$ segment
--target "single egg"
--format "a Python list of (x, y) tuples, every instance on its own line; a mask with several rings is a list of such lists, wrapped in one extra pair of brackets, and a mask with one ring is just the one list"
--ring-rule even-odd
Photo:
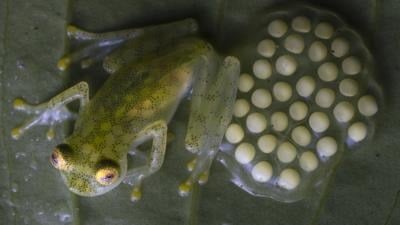
[(234, 110), (233, 109), (233, 114), (235, 117), (239, 117), (239, 118), (244, 116), (248, 113), (250, 109), (250, 105), (247, 100), (243, 99), (239, 99), (235, 101)]
[(377, 103), (374, 97), (370, 95), (366, 95), (362, 97), (361, 97), (358, 102), (358, 109), (362, 115), (367, 116), (372, 116), (377, 113), (378, 109)]
[(314, 92), (316, 85), (316, 83), (314, 79), (310, 76), (302, 76), (304, 77), (300, 78), (296, 85), (296, 89), (299, 95), (306, 98), (307, 97), (308, 97)]
[(300, 54), (303, 51), (304, 47), (304, 40), (302, 36), (298, 34), (292, 34), (288, 36), (287, 36), (285, 40), (284, 41), (284, 46), (288, 51), (296, 54)]
[(320, 23), (316, 26), (314, 33), (316, 36), (322, 39), (327, 39), (331, 38), (334, 32), (334, 28), (333, 27), (330, 23), (324, 22)]
[(327, 82), (333, 81), (337, 78), (338, 74), (338, 70), (337, 65), (331, 62), (327, 62), (320, 65), (317, 71), (318, 74), (320, 79)]
[(349, 56), (351, 57), (347, 57), (344, 61), (343, 59), (342, 65), (342, 69), (345, 74), (351, 75), (355, 75), (360, 73), (361, 71), (361, 64), (360, 60), (357, 57), (353, 56)]
[(317, 145), (316, 144), (317, 151), (320, 157), (323, 158), (330, 157), (336, 153), (338, 149), (337, 141), (332, 137), (327, 136), (318, 140)]
[(276, 100), (283, 102), (288, 101), (292, 96), (292, 90), (291, 85), (285, 82), (278, 82), (274, 84), (273, 89), (273, 94)]
[(263, 39), (257, 46), (257, 52), (261, 55), (265, 57), (271, 57), (275, 54), (277, 47), (277, 46), (273, 40), (267, 39)]
[(244, 132), (241, 126), (235, 123), (229, 125), (226, 131), (225, 136), (228, 142), (232, 143), (233, 144), (239, 143), (243, 138), (244, 136)]
[(322, 61), (327, 55), (327, 49), (325, 45), (320, 41), (316, 41), (312, 43), (308, 51), (308, 57), (309, 57), (311, 61), (316, 62)]
[(321, 112), (313, 112), (309, 118), (309, 124), (311, 128), (314, 132), (320, 133), (326, 131), (329, 127), (330, 124), (328, 116), (325, 113)]
[(267, 125), (267, 121), (265, 117), (260, 113), (252, 113), (247, 116), (246, 123), (248, 130), (253, 133), (259, 133), (266, 129)]
[(306, 18), (308, 17), (300, 16), (296, 16), (292, 21), (291, 25), (293, 30), (298, 31), (296, 32), (306, 33), (310, 31), (311, 29), (311, 24), (310, 19)]
[(236, 147), (235, 154), (235, 158), (239, 163), (244, 164), (250, 163), (254, 158), (256, 153), (255, 150), (255, 148), (249, 143), (241, 143), (240, 145)]
[(307, 104), (301, 101), (297, 101), (293, 103), (292, 103), (290, 107), (289, 108), (289, 114), (293, 120), (299, 121), (304, 119), (307, 115), (308, 111), (308, 107)]
[(289, 55), (281, 55), (276, 61), (275, 65), (276, 71), (282, 75), (287, 76), (289, 76), (293, 74), (296, 70), (298, 65), (297, 66), (297, 62), (294, 57), (293, 57)]
[(244, 92), (246, 93), (252, 89), (254, 85), (254, 81), (253, 77), (248, 74), (243, 73), (239, 78), (239, 82), (238, 87), (239, 91)]
[(272, 97), (269, 91), (268, 91), (264, 89), (258, 89), (254, 91), (251, 97), (251, 100), (252, 104), (259, 108), (264, 109), (271, 105), (272, 101)]
[(255, 181), (263, 183), (269, 181), (271, 178), (273, 173), (273, 169), (270, 163), (265, 161), (260, 161), (262, 162), (259, 162), (252, 168), (251, 173), (252, 176)]
[(264, 59), (260, 59), (256, 61), (255, 62), (253, 65), (253, 72), (256, 77), (260, 79), (266, 79), (270, 77), (272, 73), (272, 69), (271, 65), (268, 60)]
[(278, 179), (278, 183), (277, 183), (279, 186), (288, 190), (292, 190), (296, 188), (299, 185), (300, 181), (300, 177), (299, 173), (296, 170), (288, 168), (286, 169), (285, 169), (281, 172), (279, 177)]
[(367, 126), (362, 122), (357, 122), (353, 124), (348, 128), (348, 137), (354, 141), (357, 142), (359, 142), (365, 139), (367, 135)]
[(293, 161), (296, 157), (297, 153), (295, 146), (294, 146), (289, 142), (284, 142), (278, 147), (277, 152), (277, 158), (283, 163), (289, 163)]
[(322, 108), (329, 108), (333, 103), (335, 99), (335, 93), (332, 89), (326, 88), (321, 88), (317, 93), (315, 99), (316, 104)]
[(291, 136), (292, 140), (298, 144), (299, 145), (304, 147), (310, 144), (311, 140), (311, 135), (309, 131), (306, 127), (302, 126), (298, 126), (292, 130)]
[(310, 151), (306, 151), (301, 154), (299, 161), (300, 167), (305, 171), (310, 172), (315, 170), (318, 166), (318, 160), (314, 153)]
[(345, 39), (340, 37), (335, 39), (334, 39), (331, 45), (331, 51), (332, 55), (333, 55), (338, 58), (345, 56), (349, 51), (350, 47), (349, 42)]
[(339, 102), (334, 108), (333, 114), (334, 114), (335, 119), (339, 122), (343, 123), (348, 122), (353, 118), (354, 114), (354, 108), (352, 104), (348, 102)]
[(276, 38), (282, 37), (287, 31), (288, 29), (288, 25), (283, 20), (277, 19), (276, 19), (269, 24), (267, 30), (268, 28), (268, 33), (272, 36)]
[(341, 81), (339, 85), (339, 91), (340, 91), (342, 95), (349, 97), (355, 96), (358, 92), (358, 84), (355, 80), (351, 79), (345, 79)]
[(274, 151), (277, 145), (278, 140), (277, 139), (274, 135), (269, 134), (261, 136), (258, 140), (257, 143), (257, 144), (260, 150), (265, 153), (270, 153)]
[(277, 131), (283, 131), (287, 128), (288, 124), (288, 119), (285, 113), (281, 112), (276, 112), (271, 115), (271, 121), (272, 129), (276, 130)]

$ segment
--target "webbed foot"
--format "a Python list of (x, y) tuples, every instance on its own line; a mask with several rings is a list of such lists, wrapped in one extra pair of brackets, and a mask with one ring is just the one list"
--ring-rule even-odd
[(13, 105), (14, 109), (25, 112), (28, 114), (33, 114), (30, 119), (25, 122), (19, 126), (12, 129), (11, 136), (15, 139), (19, 139), (23, 133), (32, 127), (36, 125), (48, 125), (49, 127), (48, 131), (46, 132), (46, 136), (48, 140), (52, 140), (54, 138), (55, 134), (54, 128), (55, 124), (59, 123), (67, 119), (71, 118), (72, 114), (64, 105), (62, 106), (51, 108), (46, 107), (44, 104), (35, 105), (31, 105), (21, 98), (14, 99)]
[(46, 134), (48, 140), (54, 139), (55, 133), (54, 128), (55, 124), (60, 123), (72, 117), (73, 113), (72, 113), (66, 108), (66, 104), (67, 104), (77, 99), (81, 99), (80, 100), (81, 107), (85, 105), (89, 100), (89, 91), (88, 86), (86, 82), (81, 82), (64, 91), (51, 99), (47, 102), (42, 103), (37, 105), (33, 105), (28, 103), (24, 100), (20, 98), (15, 99), (13, 103), (13, 107), (15, 110), (22, 111), (32, 116), (31, 118), (19, 126), (14, 128), (11, 132), (11, 136), (15, 139), (20, 138), (23, 133), (28, 130), (34, 126), (39, 125), (48, 125), (49, 128)]

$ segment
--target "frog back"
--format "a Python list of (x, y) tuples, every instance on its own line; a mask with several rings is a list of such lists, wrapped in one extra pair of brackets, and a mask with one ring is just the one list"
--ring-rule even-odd
[(110, 76), (103, 86), (96, 94), (86, 107), (82, 110), (80, 118), (76, 126), (76, 132), (83, 128), (81, 124), (91, 122), (87, 129), (96, 130), (96, 131), (107, 130), (117, 126), (123, 132), (138, 132), (145, 126), (156, 120), (162, 120), (169, 121), (176, 109), (180, 101), (186, 94), (190, 88), (196, 71), (205, 62), (200, 55), (214, 54), (210, 46), (205, 42), (200, 39), (194, 38), (186, 39), (164, 51), (150, 54), (122, 68)]

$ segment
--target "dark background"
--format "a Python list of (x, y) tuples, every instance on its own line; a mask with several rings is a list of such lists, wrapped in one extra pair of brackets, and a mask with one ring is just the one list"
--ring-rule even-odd
[[(210, 180), (206, 186), (195, 189), (193, 195), (188, 198), (179, 198), (176, 187), (187, 175), (184, 162), (191, 157), (183, 148), (181, 135), (170, 145), (164, 165), (160, 172), (145, 181), (143, 200), (135, 205), (129, 201), (130, 186), (122, 185), (105, 195), (94, 198), (77, 198), (68, 191), (55, 170), (48, 164), (48, 157), (53, 146), (61, 141), (66, 127), (58, 126), (56, 139), (48, 143), (45, 137), (45, 127), (31, 129), (21, 140), (15, 141), (10, 138), (10, 130), (27, 117), (11, 108), (12, 100), (22, 96), (29, 101), (38, 103), (48, 99), (80, 79), (96, 80), (95, 74), (60, 73), (55, 66), (57, 61), (67, 50), (68, 41), (65, 36), (65, 24), (73, 23), (88, 30), (99, 31), (113, 30), (180, 19), (190, 16), (198, 19), (205, 36), (218, 48), (226, 51), (239, 35), (251, 35), (243, 31), (243, 25), (263, 11), (277, 4), (293, 4), (301, 1), (244, 0), (166, 0), (162, 1), (130, 0), (89, 0), (85, 1), (21, 0), (1, 0), (0, 5), (0, 178), (0, 224), (102, 224), (106, 225), (153, 224), (268, 225), (306, 225), (310, 224), (329, 225), (395, 225), (400, 224), (400, 208), (398, 202), (400, 187), (400, 129), (400, 77), (399, 73), (400, 15), (400, 1), (393, 0), (381, 1), (366, 0), (304, 1), (335, 11), (349, 24), (361, 33), (375, 58), (377, 65), (377, 78), (383, 90), (384, 98), (383, 106), (378, 116), (375, 136), (368, 144), (355, 151), (345, 153), (335, 175), (331, 177), (328, 187), (301, 201), (290, 204), (281, 203), (270, 199), (253, 197), (229, 182), (225, 169), (219, 163), (214, 163)], [(184, 132), (185, 126), (183, 119), (186, 115), (184, 103), (170, 127), (178, 134)]]

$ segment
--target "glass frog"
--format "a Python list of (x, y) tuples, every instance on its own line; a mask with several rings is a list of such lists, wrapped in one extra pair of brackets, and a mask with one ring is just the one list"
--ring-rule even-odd
[[(56, 147), (50, 157), (51, 164), (60, 171), (63, 179), (71, 191), (81, 196), (94, 196), (104, 194), (123, 182), (133, 185), (131, 200), (140, 199), (142, 180), (159, 170), (163, 163), (167, 140), (167, 125), (175, 112), (180, 101), (191, 90), (192, 108), (188, 126), (186, 146), (193, 152), (199, 152), (197, 163), (189, 182), (196, 182), (200, 175), (207, 172), (216, 153), (230, 119), (236, 93), (240, 67), (239, 60), (230, 56), (223, 59), (217, 54), (211, 45), (196, 36), (197, 23), (190, 18), (182, 21), (151, 27), (99, 34), (90, 33), (72, 26), (68, 26), (68, 35), (73, 38), (84, 40), (90, 39), (93, 43), (86, 47), (61, 58), (58, 64), (59, 70), (66, 70), (71, 63), (79, 61), (87, 65), (105, 55), (104, 67), (111, 75), (99, 91), (89, 100), (88, 86), (86, 82), (80, 82), (44, 103), (33, 106), (20, 99), (15, 99), (14, 108), (34, 114), (31, 120), (12, 130), (12, 137), (17, 138), (28, 129), (37, 124), (50, 125), (49, 138), (54, 135), (53, 125), (68, 118), (69, 113), (65, 105), (75, 100), (80, 100), (80, 111), (72, 134)], [(127, 170), (127, 153), (148, 139), (152, 139), (152, 145), (147, 165)]]
[[(345, 148), (352, 149), (360, 146), (372, 137), (381, 92), (374, 78), (373, 58), (360, 35), (332, 12), (304, 5), (294, 5), (290, 7), (280, 7), (250, 21), (247, 27), (252, 33), (233, 48), (235, 57), (222, 59), (209, 44), (195, 35), (198, 28), (192, 19), (150, 27), (99, 34), (87, 32), (72, 26), (68, 27), (68, 35), (76, 39), (93, 41), (89, 46), (61, 58), (58, 66), (62, 70), (79, 60), (83, 68), (104, 58), (103, 66), (111, 75), (104, 85), (89, 102), (87, 83), (81, 82), (45, 103), (33, 107), (18, 98), (14, 103), (15, 108), (36, 114), (30, 121), (13, 130), (12, 134), (16, 138), (35, 124), (52, 124), (65, 120), (69, 114), (64, 104), (80, 98), (81, 108), (73, 134), (54, 150), (51, 159), (52, 164), (59, 169), (70, 190), (83, 196), (92, 196), (106, 193), (124, 180), (133, 185), (132, 200), (139, 199), (142, 180), (161, 168), (166, 146), (167, 126), (179, 103), (187, 94), (191, 94), (191, 109), (185, 141), (186, 149), (196, 154), (196, 158), (187, 165), (191, 173), (188, 179), (179, 186), (181, 195), (187, 195), (195, 181), (201, 184), (207, 182), (210, 166), (215, 158), (225, 166), (232, 176), (232, 182), (254, 196), (269, 197), (286, 203), (299, 200), (314, 192), (325, 184), (340, 160)], [(127, 152), (148, 138), (153, 140), (148, 166), (127, 170)], [(49, 138), (54, 134), (50, 127)], [(239, 63), (242, 71), (239, 77)]]

